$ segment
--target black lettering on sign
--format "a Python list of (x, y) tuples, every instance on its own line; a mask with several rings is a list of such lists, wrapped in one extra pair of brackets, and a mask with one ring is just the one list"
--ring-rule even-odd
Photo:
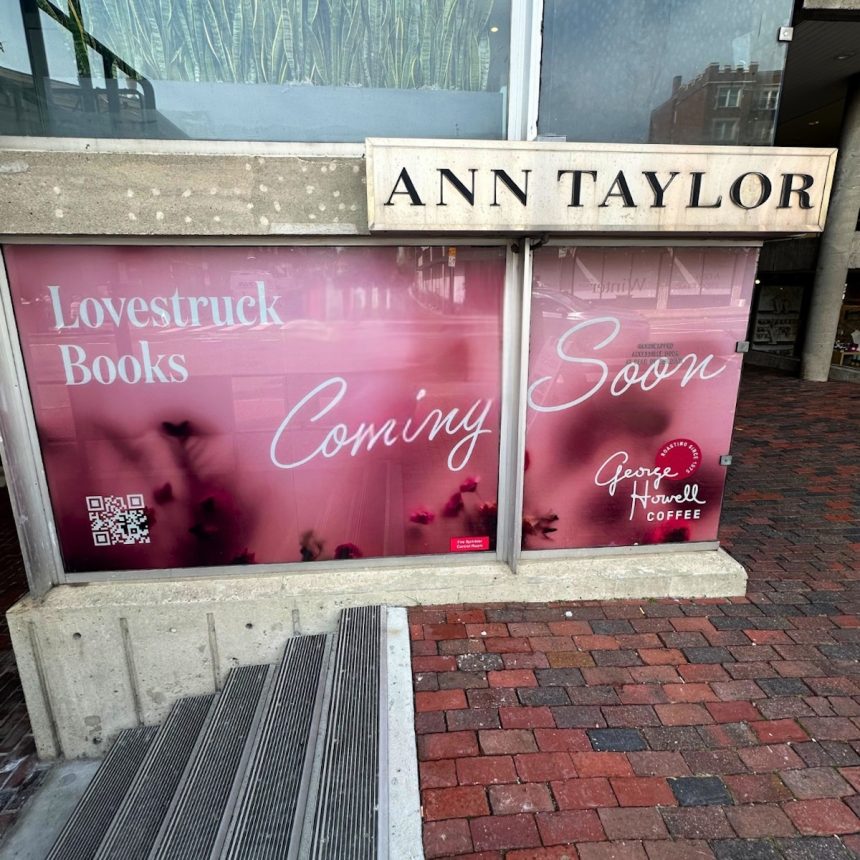
[[(782, 185), (780, 195), (780, 200), (777, 208), (790, 208), (790, 199), (792, 194), (797, 194), (800, 209), (809, 209), (813, 208), (808, 190), (813, 184), (814, 180), (812, 176), (807, 174), (782, 173)], [(795, 177), (801, 178), (801, 184), (800, 188), (794, 188), (793, 184)]]
[(524, 177), (523, 188), (519, 187), (505, 170), (497, 169), (493, 169), (494, 178), (493, 189), (493, 202), (490, 206), (499, 206), (497, 199), (497, 191), (499, 179), (520, 202), (523, 206), (527, 205), (528, 181), (531, 170), (526, 169), (522, 170)]
[[(764, 204), (770, 196), (772, 191), (772, 184), (769, 178), (761, 172), (749, 172), (741, 175), (735, 180), (730, 189), (730, 198), (735, 205), (746, 210), (754, 209)], [(747, 205), (743, 202), (741, 195), (744, 182), (749, 177), (755, 177), (759, 184), (759, 194), (757, 199), (754, 203)]]
[(566, 175), (572, 175), (571, 202), (567, 205), (570, 207), (581, 207), (582, 175), (590, 175), (596, 182), (597, 176), (597, 171), (569, 170), (559, 170), (557, 176), (557, 181), (561, 181), (562, 177)]
[[(423, 206), (425, 205), (420, 198), (414, 184), (405, 167), (401, 171), (385, 206), (389, 206), (393, 205), (392, 200), (395, 195), (406, 194), (410, 197), (411, 205), (416, 206)], [(406, 190), (398, 190), (398, 186), (402, 183)]]
[(476, 169), (469, 169), (471, 176), (471, 189), (467, 188), (466, 186), (449, 168), (438, 169), (440, 176), (439, 201), (438, 206), (444, 206), (448, 205), (444, 201), (444, 185), (446, 180), (452, 185), (469, 204), (470, 206), (474, 206), (475, 190), (475, 179)]

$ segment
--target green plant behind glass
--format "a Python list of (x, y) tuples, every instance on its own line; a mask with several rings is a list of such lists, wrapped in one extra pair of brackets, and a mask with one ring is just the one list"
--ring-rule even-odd
[(309, 83), (318, 85), (445, 89), (479, 91), (487, 89), (490, 55), (488, 24), (494, 0), (82, 0), (86, 28), (124, 60), (153, 80), (259, 83)]

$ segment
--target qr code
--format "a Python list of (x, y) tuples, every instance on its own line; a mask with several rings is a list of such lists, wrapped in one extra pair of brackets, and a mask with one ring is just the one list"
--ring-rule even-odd
[(125, 497), (117, 496), (87, 496), (86, 501), (92, 535), (95, 546), (129, 545), (143, 543), (150, 543), (149, 523), (142, 494), (130, 494)]

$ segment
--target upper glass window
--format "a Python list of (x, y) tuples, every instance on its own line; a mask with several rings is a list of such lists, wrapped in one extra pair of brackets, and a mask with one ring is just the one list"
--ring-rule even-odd
[(510, 0), (205, 0), (9, 0), (0, 5), (0, 133), (78, 136), (317, 141), (359, 141), (369, 136), (499, 139), (505, 137), (510, 35)]
[[(646, 0), (545, 0), (539, 127), (542, 136), (578, 141), (702, 144), (769, 144), (773, 137), (776, 103), (785, 60), (785, 45), (777, 41), (778, 28), (791, 22), (792, 0)], [(729, 118), (732, 124), (714, 122)]]

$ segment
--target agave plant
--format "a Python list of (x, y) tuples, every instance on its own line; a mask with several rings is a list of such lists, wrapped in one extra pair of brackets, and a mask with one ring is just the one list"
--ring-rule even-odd
[(487, 27), (494, 0), (81, 0), (82, 14), (87, 30), (129, 64), (151, 79), (160, 80), (286, 84), (299, 83), (377, 87), (449, 89), (479, 91), (487, 88), (491, 49)]

